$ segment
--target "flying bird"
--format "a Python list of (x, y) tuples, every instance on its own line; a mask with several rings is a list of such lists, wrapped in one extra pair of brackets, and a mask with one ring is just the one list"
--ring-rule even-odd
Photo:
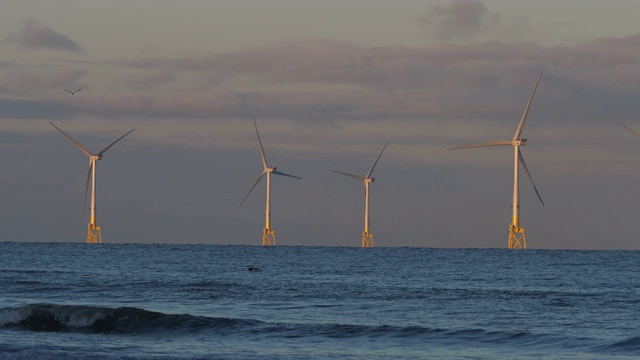
[(74, 91), (70, 91), (66, 89), (64, 89), (64, 90), (72, 95), (76, 95), (74, 94), (78, 92), (82, 89), (80, 87), (78, 90)]

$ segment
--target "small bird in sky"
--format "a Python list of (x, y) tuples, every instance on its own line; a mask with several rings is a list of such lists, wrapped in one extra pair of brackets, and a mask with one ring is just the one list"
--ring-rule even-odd
[(70, 91), (66, 89), (64, 89), (64, 90), (72, 95), (73, 95), (81, 90), (81, 88), (77, 89), (79, 90), (74, 91)]

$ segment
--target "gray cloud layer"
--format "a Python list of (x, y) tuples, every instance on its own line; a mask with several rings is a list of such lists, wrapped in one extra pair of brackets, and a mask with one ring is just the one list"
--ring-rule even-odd
[(50, 49), (57, 50), (80, 53), (84, 51), (78, 43), (66, 36), (46, 26), (39, 23), (35, 20), (25, 20), (23, 26), (17, 33), (12, 35), (7, 38), (8, 42), (30, 49)]
[(526, 39), (527, 33), (532, 31), (527, 19), (512, 19), (504, 20), (500, 13), (490, 11), (481, 1), (473, 0), (454, 0), (449, 2), (448, 6), (438, 5), (429, 5), (427, 14), (419, 19), (419, 23), (433, 36), (440, 41), (473, 40), (483, 39), (487, 35), (494, 39), (498, 39), (506, 41), (514, 41)]
[[(328, 170), (366, 171), (384, 142), (391, 143), (376, 170), (374, 209), (376, 235), (381, 246), (505, 246), (509, 210), (512, 167), (508, 151), (446, 152), (446, 147), (512, 136), (538, 72), (545, 70), (524, 134), (531, 140), (523, 153), (548, 207), (542, 208), (524, 179), (522, 188), (523, 212), (532, 247), (563, 248), (638, 248), (628, 237), (611, 234), (630, 234), (638, 204), (636, 199), (638, 141), (615, 123), (622, 120), (638, 131), (640, 80), (640, 35), (621, 38), (598, 39), (573, 46), (547, 47), (525, 42), (481, 42), (473, 44), (434, 44), (421, 47), (364, 47), (338, 41), (322, 40), (298, 41), (205, 56), (128, 58), (91, 62), (57, 60), (38, 66), (0, 64), (0, 117), (3, 121), (0, 187), (7, 209), (2, 239), (43, 241), (55, 233), (61, 241), (82, 240), (86, 226), (79, 218), (86, 158), (45, 121), (53, 120), (91, 149), (98, 149), (123, 132), (105, 133), (104, 129), (139, 129), (115, 148), (101, 165), (101, 216), (111, 234), (108, 241), (258, 243), (264, 206), (259, 190), (239, 215), (233, 212), (261, 168), (250, 117), (257, 115), (270, 162), (304, 178), (303, 182), (274, 180), (274, 216), (283, 244), (358, 245), (362, 206), (361, 189)], [(71, 84), (85, 89), (74, 97), (61, 90)], [(472, 7), (467, 10), (476, 18), (486, 18), (491, 13)], [(38, 209), (39, 227), (33, 227), (33, 209)]]
[(161, 57), (132, 59), (116, 59), (91, 65), (72, 63), (77, 69), (62, 71), (56, 68), (44, 69), (37, 73), (8, 74), (0, 83), (0, 90), (21, 94), (36, 93), (35, 88), (45, 88), (56, 94), (61, 94), (61, 84), (87, 82), (83, 76), (98, 72), (111, 71), (109, 88), (103, 88), (99, 95), (82, 94), (75, 106), (82, 113), (118, 116), (167, 117), (210, 117), (247, 116), (250, 112), (288, 118), (300, 118), (303, 112), (321, 114), (323, 119), (440, 118), (480, 117), (494, 118), (503, 114), (506, 109), (520, 108), (537, 71), (545, 70), (540, 96), (553, 99), (551, 103), (547, 102), (537, 111), (546, 111), (545, 106), (553, 106), (557, 112), (573, 113), (577, 117), (588, 119), (606, 112), (612, 101), (617, 103), (640, 92), (640, 35), (623, 38), (596, 40), (574, 46), (545, 47), (530, 43), (513, 43), (488, 42), (465, 45), (446, 44), (430, 45), (423, 48), (393, 47), (366, 48), (336, 41), (320, 40), (289, 43), (228, 53), (186, 58)]

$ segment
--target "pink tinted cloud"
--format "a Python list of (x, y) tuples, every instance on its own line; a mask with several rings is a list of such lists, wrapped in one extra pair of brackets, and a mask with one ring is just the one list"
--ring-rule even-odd
[(563, 106), (566, 99), (578, 100), (584, 91), (609, 95), (634, 94), (640, 91), (640, 35), (624, 38), (600, 39), (573, 46), (546, 47), (530, 43), (485, 42), (465, 45), (447, 44), (428, 45), (422, 48), (400, 47), (363, 47), (338, 41), (316, 40), (285, 43), (228, 53), (186, 58), (152, 58), (112, 60), (106, 63), (119, 67), (123, 81), (119, 81), (127, 95), (96, 97), (91, 100), (97, 112), (113, 111), (114, 115), (167, 116), (246, 116), (248, 112), (275, 113), (294, 118), (304, 113), (323, 114), (325, 118), (444, 117), (478, 116), (492, 119), (503, 115), (507, 109), (520, 112), (538, 72), (544, 70), (540, 96), (550, 96)]
[(63, 89), (67, 86), (74, 86), (86, 75), (86, 71), (82, 70), (63, 70), (57, 69), (54, 71), (37, 69), (29, 71), (21, 70), (8, 73), (0, 79), (0, 93), (30, 95), (40, 95), (51, 91), (65, 94)]
[(204, 92), (192, 92), (172, 93), (153, 95), (126, 95), (104, 96), (85, 96), (77, 101), (78, 105), (83, 112), (113, 116), (132, 116), (155, 117), (219, 117), (228, 116), (238, 109), (243, 102), (241, 95), (235, 92), (221, 89)]

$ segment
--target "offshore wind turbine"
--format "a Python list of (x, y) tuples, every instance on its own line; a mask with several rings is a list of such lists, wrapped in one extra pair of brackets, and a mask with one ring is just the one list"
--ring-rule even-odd
[(492, 146), (513, 146), (514, 150), (514, 180), (512, 210), (512, 222), (509, 226), (509, 236), (508, 249), (526, 249), (526, 240), (525, 229), (519, 226), (519, 165), (522, 165), (539, 199), (544, 207), (544, 204), (530, 174), (519, 147), (526, 145), (527, 139), (520, 138), (534, 95), (542, 75), (541, 71), (536, 82), (519, 124), (512, 140), (505, 140), (491, 141), (483, 143), (465, 146), (450, 148), (446, 150), (464, 149), (468, 148)]
[(363, 182), (365, 189), (365, 201), (364, 224), (364, 228), (362, 236), (362, 248), (370, 247), (374, 247), (373, 237), (372, 233), (369, 231), (370, 227), (369, 214), (369, 184), (373, 182), (376, 179), (371, 177), (371, 176), (377, 163), (386, 147), (388, 143), (385, 143), (384, 147), (373, 164), (371, 168), (367, 174), (364, 177), (357, 175), (334, 170), (331, 171), (354, 178)]
[(236, 210), (236, 214), (252, 191), (264, 176), (267, 175), (266, 198), (265, 225), (263, 232), (262, 242), (263, 246), (276, 246), (275, 232), (271, 229), (270, 218), (271, 217), (270, 202), (271, 174), (272, 174), (290, 177), (298, 179), (302, 179), (300, 177), (284, 173), (276, 170), (277, 168), (268, 166), (267, 159), (262, 144), (255, 118), (253, 118), (255, 130), (259, 141), (259, 145), (263, 166), (263, 170), (254, 183), (245, 197)]
[(92, 179), (92, 183), (90, 215), (90, 220), (88, 227), (87, 243), (102, 243), (101, 228), (97, 225), (96, 212), (96, 186), (97, 182), (96, 177), (96, 161), (102, 159), (104, 153), (116, 143), (135, 130), (135, 129), (128, 132), (101, 150), (93, 154), (92, 154), (82, 145), (51, 122), (49, 123), (59, 131), (89, 158), (89, 164), (85, 186), (85, 195), (83, 203), (83, 218), (85, 211), (90, 176)]

